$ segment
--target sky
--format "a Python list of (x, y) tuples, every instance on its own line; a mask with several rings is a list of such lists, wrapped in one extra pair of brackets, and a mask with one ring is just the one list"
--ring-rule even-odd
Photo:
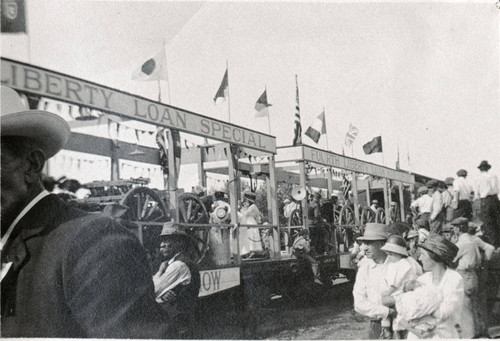
[[(140, 82), (131, 80), (131, 72), (166, 45), (169, 80), (161, 82), (163, 102), (207, 116), (227, 120), (229, 116), (227, 103), (214, 104), (213, 99), (228, 63), (229, 70), (229, 98), (231, 123), (269, 133), (268, 119), (254, 117), (254, 105), (265, 87), (270, 104), (270, 133), (276, 137), (278, 146), (292, 145), (295, 104), (295, 74), (298, 79), (303, 132), (325, 108), (327, 136), (322, 136), (317, 146), (310, 138), (302, 137), (306, 144), (341, 153), (349, 124), (357, 126), (359, 133), (352, 150), (344, 146), (346, 155), (394, 168), (399, 147), (401, 168), (432, 177), (444, 179), (462, 168), (467, 169), (472, 178), (478, 175), (477, 165), (486, 159), (493, 167), (491, 172), (500, 174), (500, 99), (499, 88), (500, 66), (499, 10), (493, 1), (477, 2), (269, 2), (183, 2), (83, 1), (27, 0), (28, 35), (1, 34), (1, 55), (154, 99), (158, 97), (157, 82)], [(362, 145), (378, 135), (382, 135), (384, 154), (363, 155)]]

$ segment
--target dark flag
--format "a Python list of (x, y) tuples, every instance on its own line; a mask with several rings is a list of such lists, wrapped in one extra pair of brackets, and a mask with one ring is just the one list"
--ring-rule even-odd
[(378, 136), (374, 138), (369, 142), (363, 145), (363, 150), (367, 155), (374, 153), (383, 152), (382, 145), (382, 140), (381, 136)]
[(228, 96), (228, 69), (226, 69), (223, 79), (217, 92), (214, 98), (214, 103), (217, 103), (217, 101), (219, 98), (223, 98), (223, 100), (226, 100)]
[(25, 4), (24, 0), (1, 0), (1, 33), (26, 33), (25, 8)]

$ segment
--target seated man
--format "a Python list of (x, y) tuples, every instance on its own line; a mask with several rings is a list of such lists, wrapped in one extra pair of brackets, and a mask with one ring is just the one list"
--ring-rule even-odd
[(165, 309), (172, 318), (177, 338), (191, 338), (192, 336), (195, 303), (199, 293), (200, 285), (200, 276), (195, 254), (197, 250), (193, 238), (177, 227), (175, 223), (167, 221), (164, 225), (161, 235), (160, 253), (163, 259), (163, 261), (158, 271), (153, 277), (156, 299)]

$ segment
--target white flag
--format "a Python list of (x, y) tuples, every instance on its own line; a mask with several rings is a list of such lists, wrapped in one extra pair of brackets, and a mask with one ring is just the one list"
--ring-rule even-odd
[(160, 51), (146, 61), (140, 66), (132, 73), (132, 80), (142, 81), (163, 80), (167, 80), (168, 78), (166, 63), (166, 52), (164, 46)]

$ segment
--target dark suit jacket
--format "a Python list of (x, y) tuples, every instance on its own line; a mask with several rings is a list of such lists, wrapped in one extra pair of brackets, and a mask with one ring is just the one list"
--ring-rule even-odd
[(2, 314), (1, 337), (28, 337), (129, 338), (169, 338), (169, 319), (155, 300), (151, 273), (144, 250), (138, 239), (130, 232), (110, 219), (98, 214), (89, 214), (66, 205), (54, 195), (49, 195), (36, 204), (20, 221), (13, 232), (13, 243), (7, 244), (2, 257), (16, 260), (13, 280), (2, 280), (2, 308), (7, 307)]

